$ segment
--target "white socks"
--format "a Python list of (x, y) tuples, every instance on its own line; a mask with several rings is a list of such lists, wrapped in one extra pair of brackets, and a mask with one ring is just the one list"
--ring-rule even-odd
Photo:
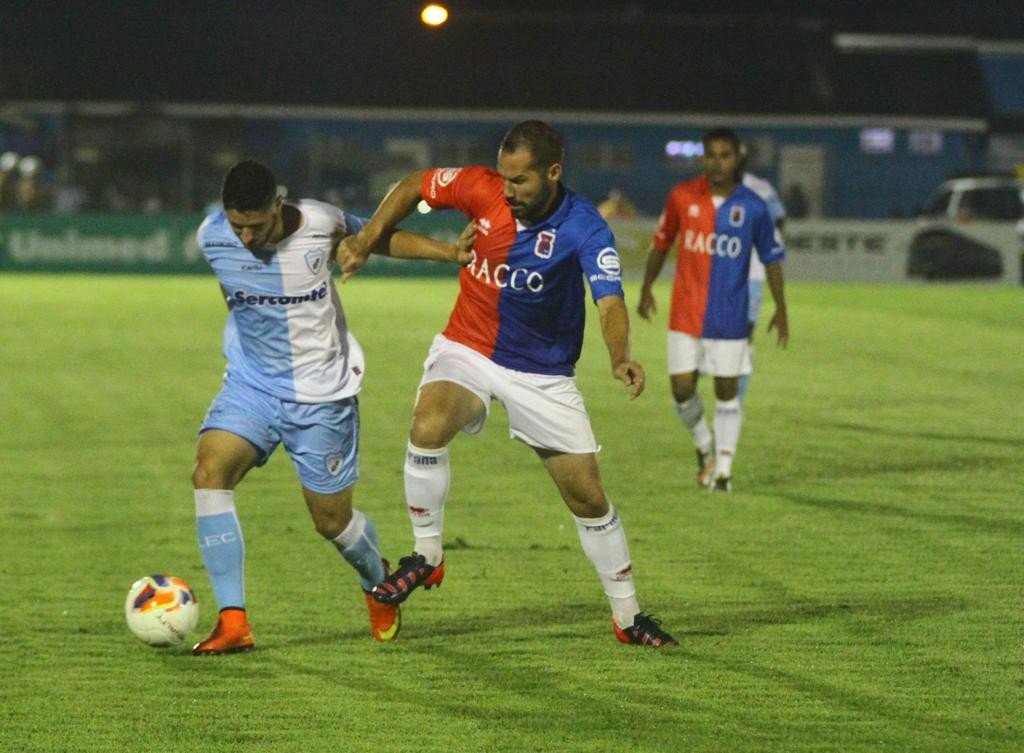
[(419, 448), (411, 443), (408, 444), (404, 470), (407, 511), (412, 524), (415, 541), (415, 551), (424, 556), (428, 564), (437, 566), (443, 557), (442, 538), (444, 505), (450, 485), (449, 453), (447, 447), (436, 449)]
[(675, 404), (675, 409), (680, 419), (691, 433), (695, 447), (704, 453), (710, 453), (712, 446), (713, 438), (705, 420), (705, 410), (700, 394), (695, 392), (688, 400)]
[(615, 621), (622, 629), (633, 625), (635, 615), (640, 611), (632, 574), (630, 557), (625, 532), (616, 510), (610, 506), (609, 512), (601, 518), (582, 518), (574, 516), (580, 542), (584, 552), (594, 565), (610, 603)]
[(715, 478), (722, 476), (729, 477), (738, 442), (742, 420), (741, 401), (737, 398), (725, 401), (717, 400), (713, 423), (714, 431), (713, 435), (709, 430), (704, 417), (704, 406), (699, 393), (695, 393), (688, 401), (675, 404), (676, 413), (692, 434), (695, 446), (702, 452), (709, 453), (714, 443), (716, 457)]
[(742, 422), (742, 410), (739, 398), (725, 401), (717, 400), (714, 421), (714, 430), (716, 449), (716, 465), (714, 473), (715, 478), (723, 476), (727, 478), (731, 476), (731, 467), (736, 450)]

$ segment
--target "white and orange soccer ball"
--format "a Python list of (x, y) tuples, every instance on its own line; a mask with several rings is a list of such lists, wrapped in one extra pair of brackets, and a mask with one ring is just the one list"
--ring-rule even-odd
[(183, 579), (167, 574), (156, 574), (141, 578), (131, 585), (125, 603), (125, 615), (128, 626), (132, 633), (148, 645), (156, 647), (172, 646), (183, 642), (197, 625), (199, 614), (198, 604), (194, 592)]

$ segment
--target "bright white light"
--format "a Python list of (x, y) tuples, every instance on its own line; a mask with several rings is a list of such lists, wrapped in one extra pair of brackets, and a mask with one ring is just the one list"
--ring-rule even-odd
[(425, 6), (421, 12), (421, 19), (423, 23), (429, 26), (439, 26), (445, 23), (448, 18), (448, 11), (443, 5), (432, 3)]
[(680, 157), (692, 159), (703, 155), (703, 144), (699, 141), (679, 141), (673, 140), (666, 143), (665, 148), (665, 152), (667, 156), (676, 158)]
[(895, 146), (895, 131), (890, 128), (865, 128), (860, 131), (860, 147), (862, 152), (872, 154), (882, 154), (893, 153)]
[(421, 200), (417, 205), (417, 211), (421, 214), (426, 214), (432, 211), (431, 207), (425, 200)]

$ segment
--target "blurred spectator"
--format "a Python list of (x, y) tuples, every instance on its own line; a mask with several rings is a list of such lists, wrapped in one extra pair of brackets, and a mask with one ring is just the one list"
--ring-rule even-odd
[(9, 151), (0, 155), (0, 211), (11, 210), (15, 208), (15, 190), (17, 179), (17, 173), (16, 169), (19, 161), (19, 155), (14, 152)]
[(609, 192), (607, 198), (599, 204), (597, 208), (599, 212), (604, 219), (618, 218), (629, 219), (636, 216), (636, 207), (624, 193), (621, 189), (613, 188)]
[(39, 211), (47, 209), (50, 203), (42, 184), (41, 168), (42, 164), (38, 157), (28, 155), (19, 160), (17, 169), (18, 177), (14, 194), (14, 208), (18, 211)]
[(54, 191), (52, 210), (61, 214), (75, 214), (81, 211), (86, 202), (87, 197), (84, 188), (71, 178), (69, 169), (63, 168), (58, 176)]
[(128, 210), (128, 198), (123, 194), (115, 183), (111, 182), (103, 188), (103, 201), (104, 207), (107, 211), (118, 212), (124, 212)]

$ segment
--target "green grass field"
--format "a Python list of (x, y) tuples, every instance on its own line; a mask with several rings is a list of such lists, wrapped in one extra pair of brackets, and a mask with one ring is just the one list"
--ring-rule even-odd
[[(203, 606), (200, 631), (210, 628), (216, 611), (194, 539), (190, 474), (195, 430), (220, 382), (223, 307), (213, 278), (0, 276), (0, 475), (3, 542), (0, 548), (0, 751), (145, 751), (460, 752), (1021, 751), (1024, 747), (1022, 588), (1024, 581), (1024, 290), (1002, 287), (790, 285), (792, 346), (779, 352), (763, 333), (730, 497), (701, 493), (693, 483), (693, 453), (671, 408), (664, 371), (664, 323), (635, 322), (634, 351), (649, 370), (649, 391), (633, 403), (610, 377), (597, 326), (591, 326), (578, 377), (599, 437), (604, 480), (627, 525), (641, 602), (682, 642), (677, 651), (649, 651), (616, 643), (600, 585), (578, 544), (571, 518), (532, 452), (508, 437), (500, 407), (481, 436), (455, 440), (446, 532), (450, 568), (443, 589), (414, 595), (405, 607), (403, 633), (393, 645), (372, 641), (355, 576), (309, 523), (291, 465), (282, 453), (249, 477), (236, 495), (247, 546), (247, 586), (258, 651), (239, 656), (193, 658), (186, 647), (155, 651), (134, 640), (124, 625), (121, 605), (130, 582), (148, 572), (171, 571), (191, 581)], [(395, 558), (412, 548), (402, 495), (402, 458), (411, 403), (430, 338), (445, 322), (455, 288), (452, 281), (359, 278), (342, 289), (349, 319), (368, 356), (368, 375), (362, 396), (362, 475), (356, 503), (376, 520), (386, 555)]]

